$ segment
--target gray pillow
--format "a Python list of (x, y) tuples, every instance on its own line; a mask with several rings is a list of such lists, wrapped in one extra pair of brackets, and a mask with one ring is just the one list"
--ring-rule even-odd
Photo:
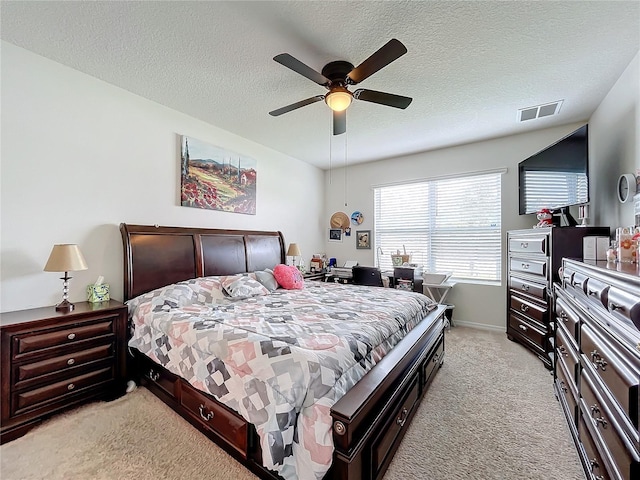
[(256, 279), (270, 291), (275, 291), (279, 286), (274, 276), (272, 271), (270, 269), (266, 269), (266, 270), (254, 272), (256, 276)]

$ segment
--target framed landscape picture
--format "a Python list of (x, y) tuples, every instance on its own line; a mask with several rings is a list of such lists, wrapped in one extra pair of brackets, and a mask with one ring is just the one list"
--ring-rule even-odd
[(181, 136), (181, 206), (217, 210), (236, 213), (256, 215), (256, 205), (257, 163), (253, 158), (233, 152), (188, 136)]

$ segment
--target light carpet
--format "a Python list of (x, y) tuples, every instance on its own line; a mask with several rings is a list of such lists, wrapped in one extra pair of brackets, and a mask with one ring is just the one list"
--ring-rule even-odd
[[(582, 480), (584, 476), (566, 424), (552, 389), (552, 377), (537, 358), (521, 346), (508, 341), (503, 334), (462, 327), (455, 327), (446, 333), (445, 362), (426, 394), (384, 480), (422, 479), (427, 480), (479, 479)], [(113, 480), (117, 479), (162, 480), (206, 478), (212, 480), (247, 480), (257, 478), (142, 387), (113, 402), (96, 402), (55, 417), (18, 439), (0, 447), (0, 477), (4, 480), (46, 479), (51, 480)]]

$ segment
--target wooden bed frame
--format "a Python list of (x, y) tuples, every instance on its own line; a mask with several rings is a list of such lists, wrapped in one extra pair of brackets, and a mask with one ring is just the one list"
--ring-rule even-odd
[[(426, 390), (444, 360), (444, 307), (438, 306), (346, 394), (331, 409), (335, 449), (333, 463), (325, 478), (358, 480), (382, 478)], [(159, 287), (185, 280), (203, 276), (236, 274), (270, 268), (285, 261), (284, 239), (280, 232), (128, 225), (123, 223), (120, 227), (124, 246), (124, 296), (125, 301)], [(176, 376), (134, 349), (130, 365), (138, 381), (179, 414), (264, 480), (282, 478), (262, 466), (260, 447), (255, 428), (235, 412), (218, 402), (212, 396), (197, 390), (185, 380)]]

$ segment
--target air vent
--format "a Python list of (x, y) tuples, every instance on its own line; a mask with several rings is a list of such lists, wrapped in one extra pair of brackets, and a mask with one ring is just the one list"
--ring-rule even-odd
[(560, 110), (563, 100), (550, 103), (526, 108), (518, 110), (518, 115), (517, 119), (521, 122), (528, 120), (550, 116), (558, 114)]

